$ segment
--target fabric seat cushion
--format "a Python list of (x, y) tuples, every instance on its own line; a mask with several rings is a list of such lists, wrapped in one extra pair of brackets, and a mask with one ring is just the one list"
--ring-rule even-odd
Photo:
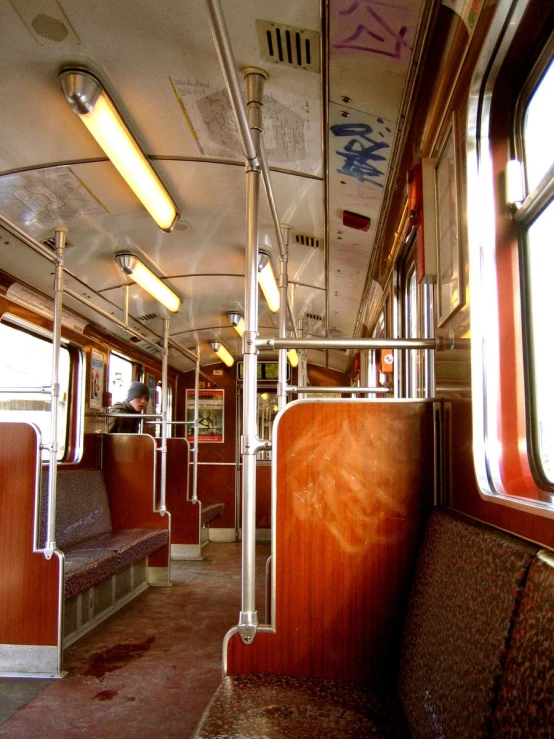
[(410, 736), (400, 706), (394, 698), (382, 698), (366, 692), (359, 684), (325, 679), (294, 676), (256, 674), (258, 675), (240, 675), (224, 678), (191, 739), (214, 739), (218, 737), (239, 737), (243, 739), (287, 739), (294, 737), (309, 737), (313, 739), (362, 739), (366, 737), (380, 737), (384, 739), (406, 739)]
[(73, 549), (73, 551), (64, 553), (64, 567), (65, 577), (64, 594), (66, 600), (87, 590), (117, 572), (119, 568), (118, 559), (114, 551), (89, 549), (85, 550)]
[(539, 553), (531, 566), (506, 662), (494, 724), (493, 737), (517, 739), (541, 739), (554, 736), (554, 553), (544, 551)]
[(496, 692), (503, 668), (503, 662), (529, 566), (537, 547), (463, 517), (437, 510), (431, 517), (420, 553), (404, 631), (400, 674), (398, 688), (403, 708), (414, 737), (452, 737), (473, 739), (489, 735)]
[(167, 544), (169, 539), (169, 532), (165, 529), (129, 529), (104, 534), (90, 538), (76, 546), (79, 550), (91, 549), (96, 550), (108, 550), (116, 553), (120, 569), (143, 559)]
[(202, 502), (201, 517), (201, 522), (203, 526), (208, 523), (222, 515), (223, 515), (225, 506), (223, 502), (217, 503), (206, 503)]

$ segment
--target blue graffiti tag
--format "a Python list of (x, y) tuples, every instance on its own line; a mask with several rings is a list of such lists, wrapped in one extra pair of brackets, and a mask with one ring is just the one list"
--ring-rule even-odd
[[(396, 59), (400, 58), (402, 48), (411, 49), (404, 39), (407, 32), (407, 26), (403, 26), (396, 32), (381, 15), (370, 6), (371, 0), (360, 1), (356, 0), (348, 9), (339, 12), (339, 15), (349, 15), (362, 6), (380, 28), (380, 33), (371, 30), (363, 24), (359, 24), (353, 33), (348, 37), (341, 40), (333, 45), (335, 49), (346, 48), (376, 53)], [(362, 38), (364, 34), (368, 36), (381, 44), (385, 44), (387, 40), (386, 36), (389, 36), (388, 42), (393, 45), (388, 48), (376, 47)]]
[(385, 162), (387, 158), (378, 152), (383, 149), (389, 149), (390, 145), (383, 141), (377, 141), (369, 135), (373, 133), (372, 127), (367, 124), (359, 123), (346, 123), (331, 126), (331, 132), (337, 137), (350, 137), (349, 141), (344, 146), (342, 151), (337, 150), (336, 153), (345, 159), (343, 166), (336, 172), (357, 179), (360, 183), (371, 182), (380, 187), (384, 187), (378, 180), (384, 176), (383, 172), (371, 162)]

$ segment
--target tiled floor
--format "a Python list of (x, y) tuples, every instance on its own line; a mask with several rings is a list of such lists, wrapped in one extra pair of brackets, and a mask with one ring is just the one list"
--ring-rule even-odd
[[(0, 679), (0, 736), (21, 739), (59, 739), (88, 736), (115, 739), (158, 737), (189, 737), (220, 680), (222, 640), (227, 630), (237, 623), (240, 609), (240, 582), (241, 554), (240, 545), (211, 543), (203, 549), (205, 560), (197, 562), (172, 562), (172, 588), (151, 588), (65, 651), (64, 668), (69, 672), (64, 680)], [(263, 576), (270, 545), (262, 544), (257, 547), (258, 572), (257, 605), (260, 622), (264, 615)]]

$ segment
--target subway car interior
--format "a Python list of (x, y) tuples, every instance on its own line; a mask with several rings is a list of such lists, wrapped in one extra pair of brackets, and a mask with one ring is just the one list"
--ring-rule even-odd
[(551, 277), (554, 272), (554, 10), (551, 0), (144, 0), (0, 0), (0, 722), (0, 737), (167, 737), (265, 739), (554, 737), (554, 412)]

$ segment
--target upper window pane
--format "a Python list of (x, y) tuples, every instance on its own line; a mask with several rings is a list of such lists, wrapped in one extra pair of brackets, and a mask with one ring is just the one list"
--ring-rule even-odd
[(523, 133), (525, 152), (525, 167), (528, 189), (528, 194), (535, 189), (548, 170), (554, 160), (554, 88), (554, 63), (551, 61), (544, 75), (529, 101), (525, 116)]
[[(0, 388), (46, 388), (52, 385), (52, 343), (46, 339), (0, 322), (0, 343), (2, 350), (0, 361)], [(51, 395), (47, 392), (12, 392), (0, 394), (0, 421), (25, 422), (36, 424), (40, 428), (43, 444), (49, 445), (51, 437)], [(62, 347), (60, 351), (59, 372), (60, 393), (58, 415), (58, 460), (62, 460), (65, 456), (68, 420), (70, 367), (70, 354), (67, 348)], [(43, 449), (43, 458), (48, 459), (48, 451)]]

